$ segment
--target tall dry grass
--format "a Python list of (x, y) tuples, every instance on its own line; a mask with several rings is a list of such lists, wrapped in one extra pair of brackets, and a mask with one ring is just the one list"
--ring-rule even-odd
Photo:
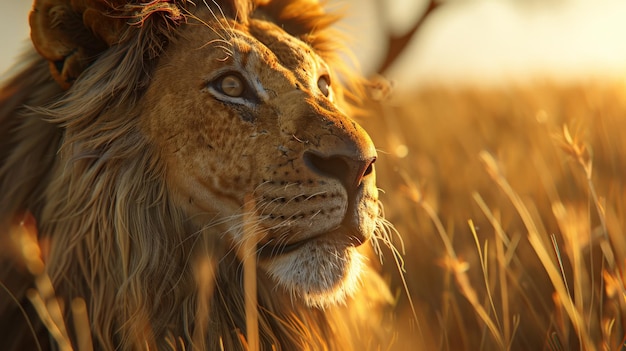
[[(626, 348), (626, 289), (624, 284), (626, 264), (625, 209), (626, 190), (622, 183), (626, 167), (626, 84), (596, 83), (562, 86), (547, 83), (489, 90), (434, 88), (396, 95), (383, 102), (369, 102), (363, 123), (380, 149), (377, 171), (387, 216), (404, 238), (404, 275), (399, 274), (391, 252), (385, 253), (383, 269), (395, 290), (397, 300), (391, 312), (395, 325), (380, 327), (390, 331), (388, 350), (621, 350)], [(60, 312), (63, 301), (56, 300), (51, 285), (42, 272), (42, 265), (28, 220), (16, 224), (16, 231), (24, 231), (24, 248), (33, 251), (29, 269), (41, 278), (28, 296), (61, 349), (72, 350)], [(255, 326), (255, 294), (246, 297), (248, 334), (240, 337), (251, 350), (258, 347), (258, 331)], [(82, 299), (70, 303), (75, 326), (86, 325), (87, 311)], [(82, 333), (77, 350), (92, 350), (89, 329)], [(199, 275), (210, 277), (213, 263), (207, 261), (197, 267)], [(244, 274), (244, 285), (255, 291), (255, 275)], [(199, 293), (210, 295), (213, 288), (209, 279)], [(253, 260), (244, 261), (245, 272), (255, 272)], [(179, 340), (171, 338), (171, 349), (179, 349)], [(207, 306), (199, 307), (198, 318), (204, 317)]]
[(406, 246), (405, 275), (416, 310), (416, 318), (411, 311), (399, 276), (390, 263), (384, 266), (399, 295), (395, 310), (397, 325), (397, 349), (454, 350), (620, 350), (625, 348), (626, 294), (623, 275), (626, 261), (625, 213), (626, 137), (626, 86), (620, 83), (595, 82), (563, 86), (546, 83), (495, 89), (458, 89), (432, 88), (410, 93), (397, 94), (384, 102), (370, 103), (364, 123), (380, 150), (377, 172), (387, 215), (402, 235)]

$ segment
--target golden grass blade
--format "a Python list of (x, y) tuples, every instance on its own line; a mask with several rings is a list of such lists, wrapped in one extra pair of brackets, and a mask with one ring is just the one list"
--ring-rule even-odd
[[(592, 179), (593, 165), (593, 159), (590, 152), (590, 148), (579, 140), (576, 134), (572, 138), (567, 125), (563, 125), (563, 137), (565, 140), (563, 143), (562, 149), (573, 157), (581, 167), (584, 173), (591, 200), (598, 215), (602, 228), (602, 234), (607, 243), (611, 240), (609, 236), (607, 221), (607, 213), (606, 208), (598, 195)], [(623, 247), (623, 245), (602, 245), (603, 252), (611, 268), (616, 268), (611, 262), (613, 261), (615, 247)], [(626, 290), (624, 282), (621, 275), (616, 275), (622, 289), (622, 293), (626, 295)]]
[[(474, 238), (482, 269), (485, 287), (487, 293), (487, 297), (489, 301), (491, 309), (494, 313), (495, 323), (497, 327), (498, 335), (501, 336), (502, 334), (502, 327), (495, 306), (491, 290), (489, 285), (488, 276), (488, 261), (487, 257), (488, 253), (488, 241), (485, 241), (484, 251), (481, 249), (477, 233), (473, 222), (471, 219), (467, 221), (471, 231)], [(483, 256), (483, 252), (485, 253)]]
[(496, 233), (501, 241), (508, 247), (511, 243), (510, 240), (502, 227), (499, 222), (492, 213), (489, 209), (487, 205), (482, 198), (479, 193), (473, 191), (472, 196), (474, 200), (490, 222), (495, 230)]
[(458, 286), (465, 298), (470, 302), (476, 313), (486, 325), (495, 341), (500, 349), (504, 349), (505, 346), (498, 328), (491, 318), (489, 314), (480, 303), (476, 292), (471, 285), (470, 280), (466, 273), (468, 268), (468, 264), (459, 259), (456, 254), (451, 242), (440, 220), (431, 206), (425, 201), (421, 201), (421, 205), (433, 222), (445, 246), (447, 255), (447, 265), (454, 275)]
[(39, 317), (48, 330), (51, 336), (57, 343), (60, 351), (73, 351), (73, 349), (67, 335), (62, 332), (62, 328), (57, 325), (40, 293), (34, 289), (27, 290), (27, 297), (33, 305)]
[(253, 351), (259, 351), (260, 344), (259, 339), (258, 311), (257, 296), (257, 278), (256, 273), (257, 269), (255, 249), (256, 245), (256, 237), (254, 227), (253, 229), (254, 218), (250, 218), (255, 212), (255, 203), (253, 198), (249, 194), (246, 198), (244, 205), (244, 235), (245, 239), (242, 246), (243, 255), (244, 286), (246, 319), (246, 334), (248, 350)]
[(574, 308), (574, 304), (562, 279), (561, 272), (555, 265), (550, 254), (547, 249), (536, 225), (528, 209), (519, 196), (512, 188), (501, 172), (494, 157), (488, 151), (482, 151), (479, 155), (485, 166), (488, 173), (491, 177), (510, 200), (521, 218), (528, 232), (528, 240), (538, 256), (552, 283), (561, 301), (568, 301), (563, 305), (570, 319), (578, 333), (578, 337), (585, 350), (596, 350), (584, 325), (584, 320), (579, 311)]
[[(507, 273), (509, 265), (515, 255), (515, 251), (518, 241), (512, 242), (507, 235), (499, 222), (478, 192), (473, 192), (472, 197), (491, 224), (495, 231), (496, 255), (499, 266), (498, 272), (499, 276), (499, 285), (500, 289), (503, 329), (504, 339), (507, 345), (507, 351), (512, 347), (515, 331), (519, 325), (519, 316), (513, 316), (513, 330), (511, 330), (510, 319), (510, 310), (509, 287), (507, 281)], [(477, 240), (474, 227), (472, 229), (475, 240)]]
[(194, 319), (195, 323), (192, 337), (193, 349), (203, 350), (206, 349), (205, 341), (206, 329), (209, 322), (210, 310), (209, 303), (214, 292), (215, 286), (215, 275), (216, 269), (214, 259), (208, 255), (205, 255), (200, 258), (194, 267), (198, 294), (198, 300)]
[(502, 331), (504, 340), (507, 345), (507, 350), (510, 349), (512, 341), (512, 335), (510, 321), (510, 308), (509, 289), (507, 279), (507, 275), (508, 265), (505, 258), (505, 250), (503, 241), (496, 238), (495, 242), (496, 250), (496, 261), (498, 264), (497, 268), (501, 306), (502, 322)]
[(64, 340), (70, 341), (68, 334), (63, 315), (63, 309), (61, 305), (61, 301), (57, 298), (51, 281), (48, 275), (42, 275), (37, 277), (35, 281), (37, 287), (46, 304), (46, 307), (52, 320), (57, 326)]
[(71, 308), (73, 319), (74, 326), (77, 339), (77, 347), (78, 351), (93, 351), (93, 344), (91, 332), (90, 328), (90, 324), (87, 312), (87, 308), (85, 300), (81, 298), (75, 298), (71, 304)]

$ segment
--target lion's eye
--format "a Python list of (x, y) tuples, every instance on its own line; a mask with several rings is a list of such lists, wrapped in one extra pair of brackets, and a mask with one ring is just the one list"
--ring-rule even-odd
[(245, 77), (245, 73), (241, 73), (237, 71), (227, 71), (217, 75), (212, 79), (206, 82), (204, 88), (208, 92), (216, 99), (224, 103), (247, 106), (251, 108), (260, 102), (255, 90), (254, 90)]
[(231, 74), (221, 77), (221, 81), (219, 84), (221, 91), (226, 95), (233, 97), (240, 97), (244, 92), (245, 88), (245, 84), (239, 76)]
[(330, 77), (327, 75), (322, 75), (318, 80), (317, 84), (320, 91), (324, 96), (328, 97), (330, 93)]

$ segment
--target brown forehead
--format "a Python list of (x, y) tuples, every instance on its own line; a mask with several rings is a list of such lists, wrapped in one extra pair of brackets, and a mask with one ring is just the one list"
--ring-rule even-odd
[(290, 70), (295, 70), (310, 62), (312, 57), (317, 57), (316, 53), (304, 42), (290, 35), (274, 24), (266, 21), (252, 19), (249, 23), (249, 33), (257, 40), (271, 51), (275, 55), (282, 66)]

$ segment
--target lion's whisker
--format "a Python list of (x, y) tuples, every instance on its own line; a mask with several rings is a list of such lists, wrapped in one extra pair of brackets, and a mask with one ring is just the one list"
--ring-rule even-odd
[(268, 246), (272, 244), (274, 239), (270, 239), (262, 245), (258, 247), (257, 246), (256, 254), (258, 254), (264, 249)]
[[(379, 215), (376, 221), (376, 225), (375, 234), (372, 241), (375, 253), (378, 255), (382, 264), (382, 252), (379, 243), (381, 241), (391, 250), (393, 259), (402, 283), (403, 289), (406, 295), (420, 335), (422, 332), (417, 316), (411, 293), (408, 287), (405, 274), (404, 260), (402, 254), (405, 250), (404, 243), (400, 235), (392, 224), (388, 220), (384, 218), (384, 209), (382, 203), (379, 203)], [(392, 237), (393, 233), (399, 240), (402, 252), (395, 246)]]
[(327, 194), (329, 192), (327, 191), (321, 191), (314, 193), (308, 196), (305, 200), (306, 201), (310, 200), (318, 196)]
[[(233, 55), (233, 54), (232, 50), (231, 50), (226, 47), (222, 45), (217, 45), (216, 48), (220, 48), (224, 50), (226, 54), (227, 57), (232, 57)], [(219, 59), (223, 61), (224, 61), (228, 59), (226, 58)]]
[(264, 180), (255, 187), (252, 192), (253, 195), (257, 193), (257, 189), (258, 191), (260, 187), (261, 187), (268, 184), (271, 184), (271, 181), (269, 180)]
[(192, 19), (196, 20), (202, 24), (207, 28), (208, 28), (214, 33), (222, 40), (226, 43), (230, 44), (232, 45), (222, 33), (214, 28), (212, 26), (202, 19), (193, 14), (186, 9), (184, 9), (185, 12), (189, 18), (194, 18)]
[(295, 201), (295, 199), (300, 197), (305, 195), (301, 193), (299, 193), (299, 194), (292, 197), (287, 201), (284, 204), (284, 206), (288, 206), (287, 205), (291, 204), (292, 201)]
[(310, 219), (311, 221), (320, 214), (322, 213), (322, 210), (317, 210), (316, 212), (311, 215)]
[(276, 205), (273, 209), (269, 211), (269, 213), (273, 213), (278, 207), (279, 206), (278, 202), (283, 198), (279, 197), (268, 201), (259, 202), (258, 208), (260, 213), (266, 213), (267, 208), (271, 205)]
[[(214, 48), (221, 49), (223, 50), (226, 55), (226, 56), (223, 60), (227, 60), (229, 56), (230, 57), (233, 57), (234, 53), (232, 49), (227, 46), (232, 46), (232, 43), (220, 38), (221, 39), (215, 39), (208, 42), (199, 47), (198, 50), (202, 49), (212, 44)], [(214, 45), (215, 44), (220, 44), (218, 45)]]
[(279, 236), (276, 241), (277, 243), (275, 244), (271, 253), (271, 256), (278, 255), (282, 254), (283, 251), (288, 244), (288, 237), (290, 233), (286, 233), (284, 234)]
[(234, 28), (232, 27), (226, 27), (223, 22), (227, 22), (226, 23), (227, 26), (230, 22), (227, 20), (225, 15), (222, 10), (221, 6), (214, 0), (212, 0), (212, 2), (218, 9), (222, 17), (223, 21), (219, 18), (218, 17), (206, 0), (203, 0), (203, 2), (215, 20), (215, 21), (221, 28), (224, 32), (228, 34), (231, 38), (234, 37)]

